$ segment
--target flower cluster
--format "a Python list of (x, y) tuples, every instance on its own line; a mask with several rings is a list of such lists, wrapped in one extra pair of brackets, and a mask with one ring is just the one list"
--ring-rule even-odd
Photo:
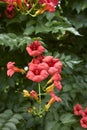
[[(0, 0), (2, 1), (8, 4), (6, 5), (8, 6), (6, 10), (7, 15), (10, 17), (9, 15), (11, 14), (14, 15), (14, 9), (11, 7), (13, 6), (18, 10), (25, 14), (29, 14), (33, 16), (37, 16), (36, 15), (44, 13), (45, 11), (54, 12), (55, 12), (55, 9), (58, 4), (59, 4), (59, 0), (33, 0), (35, 1), (29, 0), (22, 0), (24, 1), (20, 0)], [(11, 10), (8, 9), (9, 7), (10, 9)]]
[(83, 128), (87, 128), (87, 106), (84, 110), (80, 104), (76, 104), (73, 109), (74, 109), (74, 115), (77, 116), (81, 116), (80, 123)]
[[(28, 68), (27, 72), (23, 69), (19, 68), (15, 66), (15, 62), (8, 62), (7, 67), (7, 75), (11, 77), (15, 72), (18, 72), (23, 74), (26, 73), (26, 78), (33, 81), (33, 82), (37, 82), (39, 86), (39, 92), (38, 94), (33, 90), (29, 92), (30, 91), (24, 90), (23, 91), (24, 97), (29, 97), (30, 99), (30, 97), (36, 100), (40, 103), (41, 101), (41, 95), (42, 97), (41, 89), (44, 88), (44, 90), (43, 90), (47, 96), (47, 94), (49, 94), (51, 98), (50, 99), (46, 105), (45, 105), (44, 109), (46, 112), (55, 101), (60, 102), (62, 101), (60, 97), (58, 97), (55, 93), (55, 89), (60, 90), (62, 89), (61, 80), (62, 79), (60, 73), (61, 75), (62, 65), (62, 64), (60, 60), (61, 59), (55, 58), (52, 56), (45, 56), (44, 54), (45, 48), (42, 46), (40, 41), (36, 40), (35, 41), (28, 45), (26, 48), (27, 53), (31, 56), (32, 56), (32, 60), (28, 63)], [(48, 80), (45, 86), (40, 88), (40, 84), (43, 80), (47, 79), (48, 77)]]

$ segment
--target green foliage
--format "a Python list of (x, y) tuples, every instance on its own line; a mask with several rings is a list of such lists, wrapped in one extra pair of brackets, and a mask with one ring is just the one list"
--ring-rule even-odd
[[(7, 47), (10, 47), (10, 51), (11, 50), (15, 49), (13, 50), (20, 48), (23, 50), (28, 43), (32, 41), (31, 38), (26, 36), (22, 37), (20, 36), (19, 38), (16, 34), (12, 33), (7, 33), (9, 34), (0, 34), (0, 45)], [(8, 42), (7, 43), (7, 41), (8, 41)]]
[(75, 9), (79, 14), (82, 10), (83, 12), (87, 7), (87, 1), (85, 0), (78, 0), (74, 2), (72, 0), (71, 3), (72, 6), (70, 7), (74, 10)]
[(14, 113), (9, 109), (7, 110), (6, 110), (2, 113), (0, 115), (0, 129), (3, 130), (11, 130), (9, 129), (13, 130), (17, 130), (16, 124), (17, 125), (21, 119), (23, 119), (21, 115), (20, 114), (16, 114)]

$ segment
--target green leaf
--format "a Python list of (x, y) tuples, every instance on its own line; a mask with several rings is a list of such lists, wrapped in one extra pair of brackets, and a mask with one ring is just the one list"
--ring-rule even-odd
[(66, 28), (66, 31), (68, 31), (76, 35), (77, 36), (81, 36), (78, 31), (74, 28), (72, 27), (68, 27), (70, 28)]
[(67, 84), (63, 86), (63, 92), (67, 92), (71, 90), (72, 90), (72, 86), (68, 84)]
[(75, 130), (83, 130), (85, 129), (80, 126), (77, 127), (74, 127)]
[(8, 122), (10, 123), (7, 123), (4, 125), (12, 130), (17, 130), (17, 129), (14, 123)]
[(53, 126), (54, 127), (56, 123), (56, 121), (49, 121), (51, 122), (46, 122), (45, 130), (52, 130)]
[(32, 26), (29, 27), (25, 29), (23, 34), (26, 35), (31, 35), (35, 30), (36, 29)]
[(64, 124), (63, 124), (60, 122), (56, 122), (56, 123), (52, 129), (50, 130), (70, 130), (70, 126), (68, 126)]
[(36, 30), (35, 33), (36, 34), (43, 32), (43, 33), (47, 33), (51, 31), (51, 28), (47, 27), (47, 26), (42, 24), (38, 24), (35, 29)]
[(6, 114), (8, 116), (12, 116), (13, 114), (14, 113), (10, 110), (7, 110), (3, 113)]
[(70, 126), (67, 126), (62, 124), (63, 125), (59, 125), (61, 126), (56, 130), (71, 130)]
[(55, 14), (53, 13), (49, 13), (49, 11), (46, 15), (47, 20), (50, 21), (55, 17)]
[(5, 119), (2, 118), (3, 116), (0, 117), (0, 122), (1, 124), (5, 123)]
[[(61, 126), (61, 123), (60, 122), (56, 122), (55, 125), (50, 129), (53, 130), (60, 130)], [(63, 125), (62, 124), (62, 126), (63, 126)], [(65, 129), (64, 128), (64, 130), (65, 130)]]
[(13, 123), (15, 124), (18, 124), (19, 122), (17, 118), (12, 118), (8, 121)]
[(35, 123), (33, 118), (32, 118), (28, 120), (26, 124), (26, 129), (29, 128), (33, 127), (34, 123)]
[(5, 127), (3, 128), (1, 129), (3, 130), (10, 130), (10, 128)]
[(6, 110), (4, 113), (0, 114), (0, 118), (7, 119), (9, 119), (12, 115), (13, 114), (11, 110)]
[(87, 8), (87, 0), (79, 0), (81, 1), (78, 0), (74, 2), (73, 1), (72, 8), (77, 10), (78, 13), (81, 13), (79, 12)]
[(20, 122), (18, 121), (22, 119), (22, 116), (19, 114), (15, 114), (9, 109), (0, 114), (0, 130), (1, 128), (5, 129), (7, 127), (9, 129), (13, 130), (17, 130), (16, 125), (17, 124)]
[(60, 119), (63, 124), (72, 124), (76, 122), (76, 120), (73, 114), (69, 113), (64, 113), (66, 114), (61, 115)]
[(20, 120), (24, 118), (20, 115), (20, 114), (16, 114), (12, 117), (17, 119)]

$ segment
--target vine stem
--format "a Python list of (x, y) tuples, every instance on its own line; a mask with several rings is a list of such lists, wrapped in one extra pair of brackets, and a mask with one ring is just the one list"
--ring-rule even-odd
[(38, 83), (39, 95), (38, 93), (39, 98), (39, 102), (40, 106), (39, 105), (39, 110), (40, 112), (42, 107), (41, 102), (41, 88), (40, 83)]

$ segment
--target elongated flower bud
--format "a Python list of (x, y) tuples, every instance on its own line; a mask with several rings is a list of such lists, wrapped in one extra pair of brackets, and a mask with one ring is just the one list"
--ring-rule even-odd
[(30, 97), (29, 91), (25, 90), (23, 90), (23, 93), (24, 97)]
[(50, 85), (50, 86), (46, 88), (46, 93), (48, 93), (52, 92), (54, 88), (54, 84)]

